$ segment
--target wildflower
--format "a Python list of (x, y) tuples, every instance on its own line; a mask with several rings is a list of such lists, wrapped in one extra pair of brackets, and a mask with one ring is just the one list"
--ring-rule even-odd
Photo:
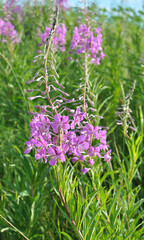
[(67, 130), (71, 127), (70, 126), (68, 122), (68, 116), (63, 116), (63, 117), (58, 114), (56, 114), (54, 118), (54, 122), (51, 124), (54, 132), (57, 133), (58, 133), (60, 129)]
[(71, 161), (75, 163), (76, 162), (78, 161), (78, 157), (73, 157), (72, 156)]
[(40, 150), (39, 149), (37, 154), (36, 152), (35, 156), (36, 160), (39, 160), (44, 158), (45, 159), (45, 163), (47, 163), (47, 161), (46, 150), (44, 149)]
[[(53, 37), (53, 44), (54, 50), (60, 49), (61, 52), (64, 52), (65, 50), (65, 46), (64, 46), (66, 42), (65, 38), (66, 36), (66, 26), (63, 24), (59, 25), (61, 24), (57, 25), (54, 36)], [(40, 35), (42, 43), (40, 45), (46, 42), (46, 40), (48, 37), (50, 33), (51, 29), (50, 27), (46, 27), (45, 30), (45, 32)]]
[(74, 129), (77, 124), (79, 126), (81, 121), (86, 117), (86, 113), (81, 112), (80, 107), (77, 107), (77, 109), (74, 115), (73, 116), (74, 119), (71, 124), (71, 129)]
[(91, 62), (96, 64), (98, 65), (100, 64), (100, 60), (104, 58), (105, 55), (104, 54), (102, 50), (102, 39), (101, 28), (97, 27), (97, 28), (94, 34), (93, 31), (91, 31), (89, 27), (86, 26), (86, 24), (81, 24), (79, 28), (76, 26), (74, 29), (71, 45), (71, 49), (77, 54), (86, 53), (84, 52), (88, 53), (88, 57), (90, 58), (91, 56)]
[(104, 160), (106, 160), (107, 164), (111, 159), (111, 158), (110, 154), (112, 150), (108, 150), (106, 154), (104, 156)]
[[(96, 158), (104, 158), (105, 161), (109, 162), (111, 158), (110, 156), (111, 150), (107, 150), (108, 146), (106, 142), (106, 137), (107, 131), (102, 129), (102, 127), (94, 126), (85, 123), (85, 113), (81, 112), (81, 108), (79, 106), (73, 114), (72, 119), (68, 116), (62, 116), (59, 114), (55, 114), (53, 121), (50, 121), (49, 117), (45, 115), (45, 110), (43, 113), (39, 113), (35, 114), (30, 124), (31, 136), (26, 143), (27, 146), (24, 153), (27, 154), (33, 149), (36, 151), (35, 156), (36, 160), (40, 160), (44, 159), (45, 163), (48, 161), (51, 166), (57, 165), (58, 158), (62, 162), (66, 162), (66, 156), (70, 156), (72, 162), (80, 161), (83, 166), (89, 164), (90, 167), (95, 164)], [(84, 175), (90, 168), (83, 168), (82, 171)]]
[(50, 159), (49, 164), (52, 166), (56, 165), (57, 161), (58, 158), (61, 162), (67, 161), (66, 160), (65, 155), (63, 154), (59, 146), (56, 147), (56, 148), (53, 146), (49, 148), (48, 151)]
[(58, 3), (59, 7), (64, 9), (65, 11), (67, 9), (69, 0), (57, 0), (57, 5)]
[[(106, 140), (106, 136), (107, 132), (101, 127), (91, 125), (90, 117), (87, 111), (88, 104), (86, 102), (87, 100), (93, 106), (93, 102), (88, 95), (90, 89), (88, 75), (87, 57), (90, 58), (92, 63), (100, 64), (100, 60), (104, 58), (104, 54), (102, 50), (102, 39), (101, 28), (97, 28), (94, 34), (85, 24), (81, 24), (79, 28), (75, 26), (73, 37), (71, 44), (71, 49), (78, 54), (86, 53), (84, 67), (85, 76), (84, 93), (82, 97), (80, 94), (79, 101), (83, 100), (83, 105), (84, 113), (79, 105), (75, 111), (67, 107), (68, 103), (76, 103), (75, 99), (70, 100), (62, 96), (70, 96), (62, 90), (64, 87), (58, 82), (57, 77), (58, 75), (54, 67), (53, 60), (53, 55), (50, 46), (49, 36), (51, 37), (54, 50), (60, 49), (61, 52), (65, 51), (65, 42), (66, 28), (64, 24), (56, 26), (58, 14), (58, 6), (56, 5), (54, 20), (52, 26), (52, 28), (46, 27), (45, 32), (41, 36), (41, 45), (45, 42), (44, 57), (41, 53), (40, 57), (44, 58), (44, 69), (41, 69), (43, 74), (40, 78), (39, 75), (40, 71), (37, 72), (33, 78), (26, 83), (38, 82), (38, 86), (45, 82), (45, 92), (37, 89), (42, 95), (28, 97), (31, 100), (40, 97), (48, 99), (49, 105), (45, 106), (42, 113), (42, 107), (40, 107), (41, 113), (35, 114), (30, 124), (31, 132), (31, 138), (26, 147), (25, 153), (30, 152), (32, 148), (36, 151), (35, 156), (36, 160), (44, 159), (46, 163), (48, 161), (52, 167), (60, 162), (64, 162), (69, 159), (73, 162), (80, 162), (81, 171), (84, 175), (90, 170), (99, 157), (100, 158), (110, 162), (110, 154)], [(55, 91), (58, 90), (60, 94), (56, 97), (51, 98), (51, 91)], [(49, 79), (47, 70), (51, 68), (52, 75), (49, 75), (53, 80), (48, 81)], [(63, 117), (62, 113), (66, 110), (68, 115)], [(56, 0), (59, 5), (64, 1)], [(48, 59), (49, 52), (52, 57)], [(43, 96), (46, 94), (47, 92), (47, 96)]]
[(91, 156), (96, 157), (96, 156), (100, 158), (101, 158), (101, 153), (100, 155), (101, 148), (99, 146), (95, 147), (91, 146), (89, 149), (88, 153), (90, 157)]
[(26, 154), (30, 152), (31, 150), (36, 148), (37, 147), (41, 147), (41, 145), (38, 140), (37, 140), (33, 138), (29, 138), (29, 141), (26, 142), (27, 147), (24, 152)]
[(134, 92), (136, 84), (136, 80), (134, 80), (133, 84), (128, 94), (125, 97), (125, 94), (122, 83), (121, 82), (121, 87), (123, 95), (123, 103), (121, 108), (119, 108), (119, 111), (117, 111), (116, 115), (118, 115), (119, 119), (115, 120), (117, 121), (117, 125), (122, 125), (123, 127), (125, 136), (129, 138), (128, 131), (129, 128), (133, 130), (134, 131), (136, 131), (136, 127), (134, 121), (134, 120), (131, 115), (132, 111), (130, 108), (130, 101), (132, 100), (132, 96)]
[(4, 20), (6, 21), (10, 21), (14, 19), (13, 18), (12, 15), (15, 14), (20, 14), (18, 15), (22, 17), (23, 15), (23, 13), (20, 5), (16, 3), (18, 2), (15, 0), (7, 0), (4, 6), (4, 10), (5, 16)]
[(84, 168), (80, 170), (82, 171), (81, 172), (84, 174), (85, 174), (91, 169), (89, 168)]
[(14, 25), (13, 25), (9, 22), (7, 22), (0, 18), (0, 35), (1, 35), (5, 38), (1, 40), (3, 41), (1, 42), (5, 42), (9, 40), (13, 43), (19, 43), (19, 40), (17, 31), (15, 29)]
[(94, 161), (95, 160), (91, 159), (88, 161), (90, 165), (94, 165)]
[(30, 124), (31, 130), (31, 132), (32, 136), (38, 138), (40, 134), (42, 136), (48, 135), (46, 136), (50, 138), (49, 134), (50, 120), (49, 121), (48, 117), (44, 116), (41, 114), (37, 114), (32, 120)]

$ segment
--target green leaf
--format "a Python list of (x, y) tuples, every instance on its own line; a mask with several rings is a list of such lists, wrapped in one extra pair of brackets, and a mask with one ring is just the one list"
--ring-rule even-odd
[(67, 237), (67, 239), (72, 240), (74, 240), (69, 236), (71, 235), (66, 234), (68, 233), (62, 232), (58, 232), (60, 233)]

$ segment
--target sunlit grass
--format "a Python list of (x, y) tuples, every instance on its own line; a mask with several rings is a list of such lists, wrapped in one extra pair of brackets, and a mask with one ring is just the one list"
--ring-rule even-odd
[[(75, 240), (80, 239), (77, 229), (80, 230), (85, 240), (108, 239), (124, 240), (129, 239), (142, 239), (144, 230), (143, 194), (144, 190), (144, 164), (143, 141), (144, 119), (143, 115), (144, 89), (143, 66), (144, 62), (143, 53), (144, 40), (143, 23), (143, 12), (137, 13), (130, 9), (117, 8), (108, 15), (105, 11), (101, 10), (94, 6), (91, 9), (97, 13), (96, 21), (102, 23), (103, 39), (103, 48), (106, 56), (100, 66), (91, 67), (92, 91), (95, 95), (95, 106), (97, 110), (97, 115), (102, 115), (103, 119), (97, 119), (97, 124), (109, 127), (108, 139), (112, 152), (112, 159), (110, 164), (97, 162), (92, 173), (83, 176), (71, 163), (63, 164), (60, 168), (61, 186), (71, 217), (77, 224), (75, 228), (66, 212), (57, 190), (56, 174), (55, 170), (47, 164), (36, 162), (33, 156), (23, 154), (26, 142), (29, 135), (29, 123), (32, 116), (27, 113), (34, 110), (35, 103), (28, 102), (26, 90), (28, 86), (24, 83), (32, 78), (39, 67), (38, 63), (32, 63), (33, 58), (37, 53), (39, 41), (38, 34), (43, 31), (50, 21), (47, 6), (31, 6), (25, 5), (25, 21), (15, 23), (21, 34), (21, 42), (13, 49), (6, 43), (0, 43), (0, 96), (1, 118), (0, 151), (0, 214), (4, 217), (29, 239), (51, 239), (56, 240), (71, 239)], [(65, 86), (67, 92), (76, 97), (80, 94), (76, 90), (80, 82), (82, 72), (78, 64), (74, 61), (69, 61), (69, 51), (72, 32), (78, 18), (79, 13), (70, 8), (69, 13), (64, 12), (59, 21), (68, 25), (67, 44), (67, 52), (63, 54), (58, 52), (56, 56), (56, 68), (60, 77), (59, 81)], [(123, 127), (116, 124), (117, 117), (116, 112), (123, 103), (123, 95), (121, 89), (122, 84), (126, 95), (128, 94), (134, 80), (136, 80), (136, 87), (130, 103), (131, 114), (137, 128), (136, 133), (129, 129), (128, 138), (124, 133)], [(22, 239), (20, 233), (0, 217), (0, 238), (4, 240)]]

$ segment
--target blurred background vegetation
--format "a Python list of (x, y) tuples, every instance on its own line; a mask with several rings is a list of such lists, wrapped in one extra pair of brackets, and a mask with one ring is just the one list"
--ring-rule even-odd
[[(106, 56), (99, 66), (93, 66), (90, 70), (90, 76), (92, 84), (92, 90), (95, 95), (95, 105), (98, 115), (104, 116), (102, 120), (98, 120), (97, 124), (109, 127), (108, 134), (108, 139), (112, 152), (111, 164), (97, 162), (94, 168), (93, 177), (88, 174), (83, 176), (75, 167), (71, 167), (66, 163), (60, 171), (63, 176), (61, 183), (65, 198), (70, 211), (71, 217), (75, 220), (77, 228), (82, 232), (85, 240), (107, 239), (130, 239), (135, 240), (144, 238), (144, 213), (143, 209), (144, 187), (144, 140), (143, 136), (144, 132), (144, 48), (144, 12), (118, 6), (109, 11), (105, 8), (100, 8), (92, 3), (89, 10), (94, 13), (93, 17), (96, 21), (92, 27), (101, 26), (103, 35), (103, 49)], [(29, 123), (32, 117), (27, 113), (34, 110), (35, 102), (30, 102), (26, 99), (30, 94), (25, 91), (29, 87), (24, 83), (32, 78), (37, 70), (41, 67), (40, 63), (33, 63), (32, 61), (38, 50), (40, 41), (39, 34), (44, 31), (46, 26), (49, 26), (52, 11), (52, 7), (49, 1), (45, 1), (45, 5), (35, 0), (32, 5), (27, 0), (21, 5), (24, 15), (21, 21), (16, 15), (13, 20), (21, 39), (19, 44), (13, 46), (10, 42), (4, 43), (0, 42), (0, 125), (0, 214), (3, 216), (30, 239), (52, 239), (56, 240), (71, 239), (76, 240), (80, 237), (70, 224), (68, 217), (57, 193), (53, 169), (47, 164), (35, 162), (34, 154), (24, 156), (25, 143), (28, 139), (29, 133)], [(58, 81), (65, 86), (66, 90), (71, 96), (76, 98), (79, 94), (76, 90), (80, 82), (82, 72), (77, 62), (69, 59), (70, 44), (74, 26), (85, 21), (84, 17), (77, 7), (71, 7), (66, 10), (60, 12), (59, 21), (67, 26), (67, 41), (65, 54), (56, 51), (56, 68), (60, 77)], [(135, 121), (136, 131), (129, 129), (128, 136), (125, 135), (123, 127), (116, 124), (118, 110), (125, 102), (125, 98), (132, 87), (134, 80), (136, 80), (136, 86), (129, 105), (132, 117)], [(0, 218), (0, 239), (5, 240), (25, 239), (17, 231)], [(3, 16), (2, 8), (3, 4), (1, 0), (1, 16)], [(101, 203), (95, 198), (95, 192)]]

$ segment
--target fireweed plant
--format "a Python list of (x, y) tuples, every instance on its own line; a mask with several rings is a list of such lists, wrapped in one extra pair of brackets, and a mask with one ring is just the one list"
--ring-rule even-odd
[(56, 4), (58, 5), (60, 9), (66, 10), (68, 7), (69, 0), (56, 0)]
[(18, 1), (14, 0), (7, 0), (5, 3), (4, 7), (5, 21), (9, 21), (13, 20), (14, 15), (19, 16), (21, 16), (22, 18), (23, 14), (20, 4), (18, 4)]
[[(45, 67), (39, 70), (32, 79), (27, 82), (28, 84), (37, 82), (37, 89), (33, 90), (28, 90), (28, 92), (38, 91), (41, 94), (29, 97), (29, 100), (40, 98), (48, 100), (48, 105), (34, 106), (40, 110), (38, 113), (30, 113), (34, 116), (30, 124), (31, 135), (26, 143), (27, 146), (24, 153), (26, 154), (31, 152), (31, 150), (35, 150), (35, 159), (39, 161), (47, 163), (51, 166), (57, 166), (57, 172), (59, 172), (59, 165), (62, 163), (70, 160), (73, 164), (77, 163), (82, 173), (85, 174), (89, 171), (91, 171), (98, 158), (108, 163), (111, 159), (110, 155), (111, 151), (107, 143), (107, 133), (106, 128), (94, 125), (94, 115), (90, 114), (92, 110), (95, 111), (92, 96), (89, 90), (89, 81), (90, 83), (88, 68), (88, 64), (100, 64), (100, 59), (104, 59), (104, 54), (102, 50), (102, 36), (100, 27), (96, 28), (95, 33), (88, 27), (84, 24), (79, 27), (81, 28), (75, 27), (72, 39), (71, 49), (76, 51), (77, 54), (82, 54), (84, 58), (84, 90), (79, 99), (68, 99), (69, 94), (64, 91), (64, 87), (58, 81), (58, 75), (55, 69), (54, 64), (55, 59), (54, 58), (53, 53), (59, 43), (63, 46), (65, 42), (64, 37), (66, 32), (66, 28), (61, 28), (57, 23), (59, 8), (57, 4), (53, 24), (51, 29), (46, 29), (49, 31), (41, 37), (45, 45), (43, 54), (36, 56), (34, 62), (41, 58)], [(60, 187), (58, 187), (58, 191), (68, 216), (70, 216), (62, 191)], [(80, 231), (77, 230), (81, 239), (84, 239)], [(58, 92), (59, 94), (52, 98), (51, 95)], [(76, 105), (76, 109), (72, 109), (69, 105), (74, 106)], [(75, 222), (71, 219), (71, 223), (75, 226)], [(40, 86), (44, 88), (40, 91)], [(58, 33), (60, 30), (60, 36)], [(61, 48), (59, 49), (63, 52)]]
[[(82, 167), (81, 171), (85, 174), (95, 162), (97, 157), (101, 158), (108, 162), (111, 160), (110, 154), (111, 150), (108, 150), (108, 145), (106, 139), (107, 131), (101, 127), (92, 125), (87, 109), (87, 88), (89, 87), (88, 82), (88, 71), (86, 78), (83, 96), (83, 105), (78, 106), (76, 110), (70, 109), (66, 106), (68, 103), (75, 102), (75, 98), (70, 100), (66, 98), (70, 95), (63, 91), (64, 87), (60, 85), (57, 79), (57, 74), (52, 61), (47, 59), (48, 55), (51, 54), (50, 49), (50, 45), (52, 41), (54, 33), (58, 28), (54, 25), (49, 34), (45, 48), (44, 60), (45, 68), (45, 75), (38, 77), (39, 71), (32, 80), (28, 81), (28, 83), (39, 81), (38, 86), (45, 84), (45, 91), (40, 95), (28, 98), (31, 100), (41, 97), (43, 98), (47, 97), (50, 105), (40, 106), (35, 106), (41, 109), (41, 113), (34, 113), (34, 117), (30, 124), (31, 136), (27, 142), (26, 141), (27, 147), (24, 153), (29, 153), (32, 149), (36, 150), (35, 156), (36, 160), (44, 161), (52, 166), (56, 165), (58, 161), (65, 162), (66, 160), (66, 156), (70, 156), (72, 162), (80, 161)], [(80, 34), (80, 43), (84, 50), (86, 50), (85, 59), (86, 60), (90, 45), (96, 55), (101, 48), (102, 36), (100, 27), (96, 31), (98, 34), (98, 41), (94, 44), (96, 38), (94, 38), (92, 32), (90, 31), (84, 26), (84, 37)], [(46, 64), (49, 62), (55, 74), (49, 76)], [(58, 92), (64, 96), (59, 95), (53, 99), (51, 99), (50, 94), (54, 91), (60, 91)], [(94, 57), (92, 54), (92, 63), (99, 63), (99, 57), (97, 57), (95, 61), (93, 61)], [(50, 77), (53, 78), (53, 82), (48, 81)], [(75, 33), (74, 31), (73, 42), (76, 37)], [(91, 37), (89, 40), (89, 33), (90, 32)], [(104, 55), (102, 51), (99, 55)], [(85, 69), (87, 64), (85, 61)], [(65, 111), (67, 115), (63, 115)], [(52, 43), (55, 43), (54, 39)], [(32, 89), (27, 91), (33, 91)]]
[[(15, 15), (12, 23), (19, 29), (24, 29), (22, 41), (14, 47), (13, 56), (9, 52), (9, 42), (1, 43), (0, 59), (1, 99), (1, 136), (0, 197), (0, 239), (25, 239), (20, 234), (24, 233), (26, 239), (54, 239), (58, 240), (71, 239), (100, 240), (111, 239), (142, 239), (144, 231), (143, 191), (144, 169), (143, 161), (144, 157), (143, 140), (144, 126), (143, 103), (143, 74), (144, 58), (139, 62), (142, 55), (142, 50), (144, 35), (142, 29), (143, 15), (133, 10), (117, 9), (110, 12), (100, 10), (97, 6), (92, 5), (88, 10), (90, 18), (90, 23), (84, 18), (79, 9), (69, 8), (68, 13), (61, 10), (62, 18), (56, 25), (65, 23), (67, 27), (65, 53), (61, 52), (59, 46), (55, 49), (52, 42), (57, 29), (51, 24), (51, 28), (55, 31), (50, 34), (41, 47), (46, 47), (34, 60), (40, 59), (36, 64), (30, 63), (34, 53), (39, 49), (38, 45), (40, 41), (37, 34), (43, 26), (43, 32), (50, 26), (46, 20), (53, 6), (47, 4), (51, 1), (45, 1), (45, 4), (40, 5), (41, 0), (29, 5), (26, 0), (23, 6), (25, 11), (25, 22), (18, 22)], [(92, 131), (98, 126), (110, 126), (109, 130), (103, 127), (99, 130), (107, 130), (110, 137), (111, 146), (113, 153), (112, 162), (106, 162), (104, 156), (110, 148), (100, 151), (101, 157), (88, 155), (86, 147), (81, 144), (80, 155), (68, 155), (69, 151), (58, 156), (56, 160), (46, 150), (53, 146), (55, 153), (59, 142), (58, 124), (52, 122), (61, 122), (64, 137), (69, 130), (75, 133), (77, 140), (86, 124), (92, 125)], [(91, 45), (84, 51), (75, 53), (81, 48), (81, 39), (85, 37), (79, 30), (85, 28), (92, 32), (94, 38), (103, 33), (101, 47), (93, 59), (100, 58), (100, 65), (92, 61)], [(42, 148), (42, 144), (38, 147), (33, 144), (31, 151), (27, 155), (22, 154), (24, 150), (25, 142), (36, 139), (39, 145), (41, 143), (41, 134), (45, 142), (46, 157), (35, 160), (35, 156)], [(70, 47), (73, 40), (73, 32), (77, 26), (79, 41), (75, 48)], [(32, 98), (38, 97), (29, 103), (29, 111), (34, 112), (32, 116), (28, 114), (28, 103), (25, 99), (26, 95)], [(100, 141), (93, 136), (93, 141), (87, 144), (95, 148)], [(27, 132), (29, 122), (33, 123), (33, 136)], [(72, 125), (77, 116), (83, 118), (78, 125)], [(29, 81), (33, 76), (32, 83), (26, 84), (29, 94), (25, 92), (25, 80)], [(97, 27), (102, 27), (98, 22), (103, 22), (102, 31), (96, 32)], [(49, 160), (58, 161), (54, 166), (49, 165)], [(61, 116), (60, 121), (53, 119), (57, 113)], [(99, 56), (102, 51), (106, 55), (103, 60)], [(97, 115), (101, 114), (105, 117), (103, 122)], [(88, 167), (88, 172), (84, 174), (81, 170)], [(44, 57), (49, 46), (48, 58)], [(94, 161), (93, 165), (89, 164), (90, 157)], [(84, 161), (80, 160), (81, 154), (85, 157)], [(57, 138), (57, 146), (54, 142), (53, 137)], [(131, 84), (136, 78), (136, 86)], [(135, 128), (134, 122), (136, 126), (136, 131), (132, 131), (131, 127)], [(33, 111), (33, 104), (38, 105)], [(4, 21), (4, 13), (0, 16)], [(97, 14), (91, 15), (90, 10)], [(55, 108), (50, 104), (49, 97)], [(116, 126), (117, 118), (120, 125)], [(68, 124), (66, 125), (67, 120), (64, 116), (68, 117)], [(65, 157), (66, 161), (60, 162)], [(85, 54), (89, 55), (85, 60)], [(58, 79), (57, 71), (60, 76)], [(71, 95), (70, 99), (67, 93)]]
[[(65, 51), (65, 47), (66, 39), (65, 41), (66, 36), (66, 32), (67, 30), (65, 24), (60, 25), (59, 23), (56, 27), (55, 32), (53, 36), (52, 42), (53, 46), (53, 49), (56, 50), (60, 49), (61, 52), (64, 52)], [(46, 27), (44, 33), (40, 34), (41, 41), (40, 46), (46, 43), (46, 39), (47, 39), (50, 33), (51, 29), (50, 27)], [(41, 52), (40, 49), (39, 52)]]
[(18, 33), (17, 32), (14, 25), (10, 22), (4, 21), (4, 20), (0, 18), (0, 30), (1, 42), (5, 42), (9, 41), (13, 43), (19, 43)]
[(121, 84), (122, 93), (123, 97), (123, 103), (121, 107), (121, 109), (120, 107), (116, 113), (116, 115), (120, 118), (116, 120), (117, 124), (118, 125), (122, 125), (123, 127), (124, 135), (130, 139), (130, 137), (128, 133), (129, 128), (130, 129), (134, 131), (136, 131), (136, 127), (134, 121), (134, 120), (131, 115), (132, 110), (130, 108), (130, 101), (132, 100), (132, 96), (135, 89), (136, 81), (136, 79), (133, 83), (133, 84), (128, 94), (125, 97), (125, 94), (122, 83)]
[[(23, 15), (23, 13), (20, 5), (16, 3), (18, 2), (14, 0), (7, 0), (4, 5), (2, 11), (4, 15), (3, 20), (1, 17), (0, 20), (0, 32), (1, 42), (9, 42), (13, 44), (15, 44), (19, 43), (20, 39), (19, 40), (17, 29), (16, 31), (15, 27), (12, 22), (14, 20), (14, 16), (15, 14), (17, 18), (18, 16), (22, 17)], [(19, 19), (20, 21), (20, 18)]]

